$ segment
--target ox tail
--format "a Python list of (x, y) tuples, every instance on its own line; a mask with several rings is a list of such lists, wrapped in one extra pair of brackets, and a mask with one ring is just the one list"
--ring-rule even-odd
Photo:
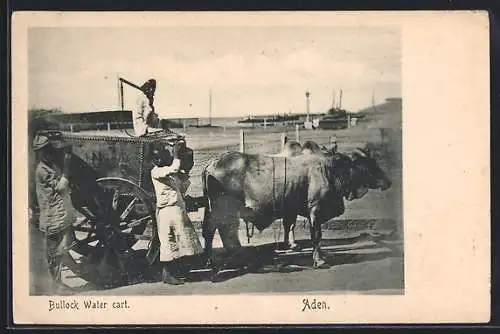
[(208, 217), (211, 211), (211, 204), (207, 182), (208, 178), (207, 172), (207, 168), (205, 167), (202, 171), (201, 178), (202, 176), (202, 188), (204, 200), (204, 213), (202, 223), (202, 234), (205, 239), (208, 228)]

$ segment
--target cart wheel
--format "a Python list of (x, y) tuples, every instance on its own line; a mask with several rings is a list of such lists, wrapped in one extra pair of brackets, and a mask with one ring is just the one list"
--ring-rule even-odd
[[(113, 199), (106, 210), (109, 214), (104, 222), (97, 222), (91, 212), (74, 225), (76, 241), (71, 249), (68, 266), (80, 276), (87, 281), (102, 285), (114, 285), (120, 282), (125, 275), (132, 274), (136, 254), (149, 249), (152, 241), (156, 224), (155, 217), (155, 210), (147, 193), (134, 183), (125, 179), (113, 177), (108, 177), (97, 180), (98, 184), (114, 195)], [(105, 227), (99, 230), (96, 228), (98, 224)]]

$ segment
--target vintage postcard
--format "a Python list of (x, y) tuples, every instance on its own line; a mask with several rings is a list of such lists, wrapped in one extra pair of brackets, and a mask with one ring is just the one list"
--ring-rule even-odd
[(12, 212), (13, 316), (16, 324), (339, 324), (487, 322), (490, 316), (489, 22), (487, 12), (423, 12), (16, 12), (12, 19)]

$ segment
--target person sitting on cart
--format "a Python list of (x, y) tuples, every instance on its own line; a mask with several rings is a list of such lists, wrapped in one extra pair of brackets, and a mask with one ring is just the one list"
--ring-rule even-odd
[(51, 144), (47, 136), (38, 135), (34, 138), (33, 145), (33, 149), (36, 154), (38, 162), (35, 173), (35, 182), (37, 198), (40, 207), (39, 228), (45, 235), (46, 249), (46, 257), (49, 268), (49, 272), (58, 290), (62, 286), (61, 273), (64, 257), (68, 255), (68, 251), (76, 240), (74, 233), (73, 227), (76, 217), (69, 197), (68, 180), (65, 174), (56, 164), (56, 154), (55, 149)]
[(154, 144), (153, 153), (153, 167), (151, 171), (151, 176), (156, 195), (157, 217), (157, 224), (158, 238), (160, 242), (160, 261), (162, 264), (162, 281), (167, 284), (178, 285), (183, 283), (179, 276), (179, 261), (182, 257), (195, 255), (203, 252), (201, 244), (186, 211), (185, 204), (183, 197), (181, 180), (179, 178), (179, 174), (181, 166), (181, 161), (179, 157), (182, 143), (175, 143), (173, 150), (173, 156), (163, 143), (158, 142)]
[(154, 97), (156, 89), (156, 79), (149, 79), (140, 87), (141, 93), (137, 99), (135, 109), (133, 112), (133, 124), (135, 136), (139, 137), (147, 135), (149, 133), (159, 131), (162, 129), (167, 130), (168, 128), (166, 119), (160, 119), (155, 110), (154, 103)]

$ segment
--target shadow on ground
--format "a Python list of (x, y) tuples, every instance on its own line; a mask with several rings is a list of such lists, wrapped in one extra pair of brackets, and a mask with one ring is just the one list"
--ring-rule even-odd
[[(184, 259), (180, 272), (186, 283), (207, 281), (222, 282), (249, 274), (288, 273), (307, 270), (313, 270), (311, 240), (297, 240), (300, 251), (285, 251), (283, 244), (270, 243), (262, 245), (243, 247), (236, 253), (229, 254), (221, 249), (213, 249), (213, 268), (206, 268), (200, 256), (195, 256)], [(326, 239), (321, 242), (324, 250), (324, 255), (329, 265), (334, 266), (367, 262), (393, 257), (402, 257), (402, 243), (393, 235), (377, 235), (365, 233), (355, 237), (336, 239)], [(58, 292), (58, 294), (70, 294), (109, 289), (144, 283), (155, 283), (161, 280), (159, 263), (149, 266), (145, 260), (145, 250), (136, 250), (131, 261), (129, 271), (129, 282), (125, 284), (119, 280), (106, 284), (88, 283), (82, 286)]]

